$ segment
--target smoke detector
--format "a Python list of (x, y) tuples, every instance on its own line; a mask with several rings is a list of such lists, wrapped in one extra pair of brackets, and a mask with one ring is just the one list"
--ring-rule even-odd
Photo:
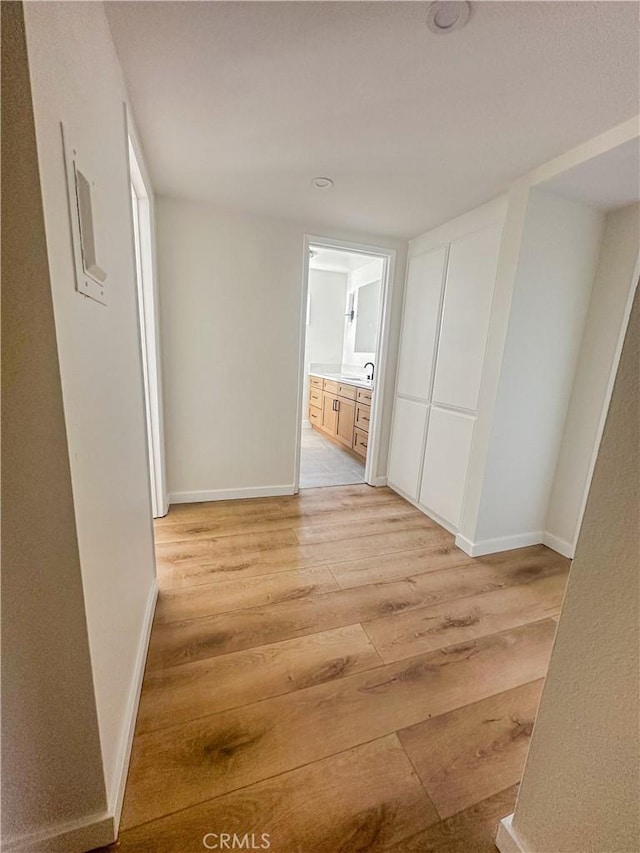
[(333, 180), (327, 177), (314, 177), (311, 182), (313, 187), (319, 189), (327, 189), (333, 187)]
[(436, 2), (432, 2), (428, 9), (426, 22), (429, 29), (434, 33), (440, 35), (447, 34), (460, 29), (466, 24), (470, 14), (470, 3), (465, 0), (436, 0)]

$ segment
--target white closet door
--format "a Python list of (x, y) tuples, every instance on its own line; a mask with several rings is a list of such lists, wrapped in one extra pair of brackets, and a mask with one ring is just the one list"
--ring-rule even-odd
[(455, 411), (442, 409), (432, 406), (429, 421), (429, 426), (422, 477), (420, 496), (420, 504), (433, 512), (457, 529), (460, 522), (475, 417)]
[(437, 249), (409, 258), (402, 332), (399, 359), (397, 394), (428, 400), (430, 389), (441, 296), (447, 252), (447, 246), (442, 246)]
[(433, 395), (433, 402), (473, 410), (477, 410), (479, 390), (502, 232), (502, 224), (496, 224), (450, 244), (448, 268)]
[(388, 474), (389, 483), (396, 487), (413, 500), (417, 500), (422, 449), (428, 408), (426, 404), (416, 402), (401, 398), (396, 398)]

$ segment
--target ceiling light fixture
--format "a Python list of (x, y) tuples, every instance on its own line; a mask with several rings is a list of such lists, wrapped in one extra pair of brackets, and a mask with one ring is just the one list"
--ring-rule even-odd
[(426, 22), (429, 30), (438, 35), (447, 34), (460, 29), (466, 24), (470, 14), (470, 3), (465, 0), (436, 0), (436, 2), (432, 2), (428, 9)]
[(312, 187), (319, 189), (327, 189), (333, 187), (333, 180), (327, 177), (315, 177), (312, 181)]

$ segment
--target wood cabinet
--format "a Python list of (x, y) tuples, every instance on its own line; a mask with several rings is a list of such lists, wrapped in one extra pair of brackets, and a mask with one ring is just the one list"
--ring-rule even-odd
[(309, 406), (321, 409), (322, 405), (323, 394), (322, 390), (312, 386), (309, 393)]
[(353, 400), (339, 397), (337, 403), (336, 439), (351, 450), (353, 446), (353, 436), (356, 404)]
[(337, 393), (339, 397), (351, 400), (356, 400), (357, 390), (356, 386), (351, 385), (343, 383), (338, 383)]
[(322, 412), (321, 408), (317, 408), (313, 406), (310, 406), (309, 411), (309, 420), (312, 426), (316, 426), (317, 428), (321, 428), (322, 424)]
[(354, 443), (353, 450), (361, 456), (366, 458), (368, 443), (368, 433), (356, 428), (354, 430)]
[(372, 391), (366, 390), (367, 389), (357, 388), (356, 398), (357, 402), (370, 406), (372, 401)]
[(371, 414), (372, 391), (348, 383), (340, 382), (312, 375), (309, 378), (309, 420), (312, 427), (320, 431), (332, 440), (361, 457), (366, 457), (367, 451), (369, 426)]
[(321, 429), (331, 435), (335, 435), (337, 430), (337, 399), (333, 393), (324, 391), (322, 397)]
[(370, 405), (366, 405), (359, 403), (355, 403), (355, 421), (354, 425), (361, 430), (368, 432), (369, 428), (371, 409)]

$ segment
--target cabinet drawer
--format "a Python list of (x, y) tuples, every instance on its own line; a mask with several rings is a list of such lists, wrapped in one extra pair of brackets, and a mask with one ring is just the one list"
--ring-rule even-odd
[(322, 407), (322, 391), (315, 388), (311, 388), (309, 396), (309, 405), (321, 409)]
[(368, 434), (360, 429), (354, 428), (353, 450), (361, 456), (366, 457), (367, 453)]
[(317, 426), (321, 426), (322, 422), (322, 410), (311, 406), (309, 408), (309, 421)]
[(338, 395), (344, 398), (352, 400), (356, 400), (356, 387), (348, 384), (338, 383), (338, 387), (337, 391)]
[(314, 376), (310, 376), (309, 379), (311, 387), (316, 388), (322, 390), (323, 386), (323, 379), (319, 377)]
[(357, 395), (356, 399), (358, 403), (362, 403), (366, 405), (370, 405), (372, 398), (372, 391), (367, 390), (363, 389), (357, 389)]
[(337, 394), (338, 387), (338, 383), (334, 381), (325, 379), (323, 381), (323, 385), (324, 391), (333, 394)]
[(359, 403), (356, 405), (355, 426), (361, 430), (367, 432), (369, 431), (370, 416), (371, 410), (370, 406)]

